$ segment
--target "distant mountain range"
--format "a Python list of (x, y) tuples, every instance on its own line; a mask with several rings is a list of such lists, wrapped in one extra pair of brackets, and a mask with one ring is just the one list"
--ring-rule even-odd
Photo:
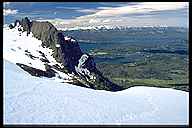
[(58, 30), (64, 30), (62, 31), (71, 30), (93, 30), (108, 29), (127, 29), (132, 28), (136, 29), (141, 28), (174, 28), (172, 27), (177, 28), (183, 28), (185, 27), (172, 26), (162, 25), (150, 26), (152, 25), (144, 26), (131, 26), (121, 25), (123, 26), (119, 25), (109, 25), (105, 24), (101, 25), (96, 24), (92, 24), (86, 23), (88, 24), (76, 23), (77, 22), (71, 23), (67, 23), (60, 19), (56, 20), (36, 20), (41, 22), (44, 21), (48, 21), (54, 25)]
[(69, 30), (119, 30), (134, 29), (140, 29), (145, 28), (160, 29), (175, 28), (181, 29), (185, 29), (184, 27), (180, 27), (166, 26), (146, 26), (138, 27), (134, 26), (136, 27), (132, 26), (104, 26), (106, 25), (98, 26), (88, 26), (84, 27), (80, 26), (72, 27), (71, 28), (62, 26), (63, 25), (55, 24), (55, 26), (57, 29), (65, 31), (67, 30), (71, 31)]

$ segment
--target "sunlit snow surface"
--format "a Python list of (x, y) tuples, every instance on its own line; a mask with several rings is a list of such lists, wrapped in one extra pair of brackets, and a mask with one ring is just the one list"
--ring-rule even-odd
[[(25, 32), (19, 32), (17, 27), (13, 29), (10, 29), (6, 26), (4, 26), (3, 33), (3, 58), (7, 58), (5, 59), (8, 60), (13, 63), (21, 63), (37, 69), (45, 70), (45, 63), (40, 60), (42, 58), (43, 58), (41, 54), (38, 52), (40, 51), (44, 54), (49, 61), (50, 62), (49, 65), (53, 65), (57, 64), (61, 66), (62, 68), (62, 65), (55, 60), (52, 55), (52, 50), (48, 48), (44, 48), (40, 45), (43, 43), (39, 40), (33, 37), (32, 33), (30, 33), (27, 37), (27, 33)], [(55, 71), (59, 74), (56, 74), (56, 76), (60, 76), (61, 78), (65, 78), (65, 80), (58, 79), (57, 77), (51, 79), (54, 79), (62, 82), (64, 81), (68, 81), (72, 78), (69, 76), (59, 71)], [(29, 53), (35, 57), (33, 59), (26, 55), (27, 52), (27, 54)]]
[[(40, 45), (43, 43), (39, 40), (33, 37), (31, 32), (28, 36), (26, 36), (27, 34), (26, 32), (22, 32), (24, 33), (18, 31), (17, 28), (11, 29), (10, 30), (7, 26), (5, 29), (4, 27), (3, 36), (3, 57), (11, 61), (12, 62), (23, 63), (29, 66), (31, 66), (31, 65), (35, 68), (45, 70), (44, 62), (43, 64), (40, 60), (40, 58), (41, 54), (37, 51), (42, 51), (46, 56), (52, 63), (56, 63), (55, 59), (51, 56), (52, 52), (52, 50), (48, 48), (44, 48)], [(36, 57), (40, 57), (38, 58), (32, 59), (29, 57), (25, 55), (25, 50), (26, 50)], [(18, 35), (20, 34), (21, 36)], [(30, 62), (31, 64), (28, 63)]]
[[(11, 31), (15, 30), (9, 30), (4, 28), (3, 51), (4, 63), (3, 72), (4, 70), (3, 91), (3, 99), (4, 109), (3, 118), (4, 124), (126, 124), (130, 125), (134, 124), (138, 125), (143, 124), (162, 124), (187, 125), (189, 122), (189, 93), (187, 92), (172, 89), (149, 87), (134, 87), (118, 92), (112, 92), (101, 90), (94, 90), (64, 83), (61, 83), (54, 79), (40, 78), (32, 76), (14, 64), (18, 62), (26, 64), (33, 61), (23, 57), (24, 52), (16, 48), (22, 44), (26, 44), (25, 49), (29, 44), (29, 51), (33, 52), (38, 45), (34, 46), (34, 43), (38, 43), (38, 41), (32, 37), (18, 36)], [(34, 60), (36, 64), (31, 64), (37, 68), (43, 69), (43, 65), (39, 60)], [(17, 51), (10, 50), (9, 47), (15, 48)], [(26, 38), (30, 38), (29, 40), (25, 40)]]

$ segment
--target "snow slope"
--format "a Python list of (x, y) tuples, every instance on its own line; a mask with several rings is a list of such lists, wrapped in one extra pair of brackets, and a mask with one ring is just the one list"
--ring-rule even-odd
[(45, 78), (38, 78), (30, 75), (18, 67), (16, 65), (5, 60), (4, 64), (4, 114), (3, 115), (5, 124), (138, 124), (183, 124), (188, 124), (189, 112), (189, 96), (188, 92), (164, 88), (146, 87), (133, 87), (124, 91), (114, 92), (95, 90), (76, 86), (65, 83), (59, 83), (56, 81)]
[[(52, 49), (46, 48), (44, 48), (40, 45), (42, 44), (41, 40), (39, 40), (33, 37), (32, 33), (30, 33), (27, 37), (27, 33), (26, 32), (22, 32), (24, 33), (18, 31), (18, 26), (13, 29), (10, 29), (6, 26), (4, 26), (3, 31), (3, 58), (5, 58), (11, 62), (14, 63), (19, 63), (24, 64), (31, 67), (38, 69), (44, 70), (45, 72), (45, 63), (40, 60), (43, 59), (41, 52), (42, 53), (43, 53), (49, 62), (50, 62), (49, 65), (58, 65), (61, 67), (63, 67), (60, 63), (56, 62), (52, 55), (53, 52)], [(52, 78), (58, 81), (63, 82), (70, 81), (72, 78), (68, 75), (57, 70), (55, 70), (57, 73), (55, 78)], [(28, 53), (29, 55), (30, 53), (33, 57), (34, 55), (33, 59), (29, 57)]]
[[(4, 109), (3, 118), (4, 124), (137, 124), (175, 124), (173, 125), (181, 124), (187, 125), (189, 122), (189, 93), (187, 92), (172, 89), (149, 87), (134, 87), (118, 92), (112, 92), (101, 90), (94, 90), (60, 82), (57, 78), (48, 78), (42, 77), (40, 78), (32, 76), (20, 68), (15, 63), (20, 63), (44, 70), (44, 63), (38, 59), (42, 56), (36, 51), (39, 50), (45, 54), (51, 64), (57, 63), (51, 55), (52, 50), (40, 47), (41, 42), (31, 36), (26, 36), (26, 33), (21, 33), (21, 37), (16, 29), (11, 30), (6, 27), (3, 30), (3, 55), (4, 61), (3, 69), (4, 73), (3, 88), (3, 104)], [(33, 55), (39, 58), (32, 59), (25, 55), (25, 51), (26, 49)], [(63, 79), (71, 77), (67, 74), (59, 72), (57, 73), (63, 77)]]

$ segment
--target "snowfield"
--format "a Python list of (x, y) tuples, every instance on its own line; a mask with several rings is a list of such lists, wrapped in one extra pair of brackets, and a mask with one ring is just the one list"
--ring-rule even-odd
[[(144, 125), (142, 124), (153, 125), (189, 125), (189, 93), (187, 92), (166, 88), (144, 87), (134, 87), (118, 92), (112, 92), (101, 90), (95, 90), (81, 87), (65, 83), (62, 83), (56, 79), (32, 76), (20, 68), (15, 63), (19, 62), (43, 70), (44, 66), (42, 62), (37, 59), (31, 59), (26, 56), (24, 50), (27, 49), (34, 55), (41, 57), (36, 50), (40, 50), (46, 54), (51, 63), (55, 64), (56, 62), (49, 52), (50, 51), (40, 47), (41, 42), (30, 35), (28, 37), (22, 34), (20, 37), (17, 31), (4, 28), (3, 31), (3, 59), (3, 104), (3, 120), (4, 124), (82, 124), (113, 124)], [(70, 78), (68, 75), (60, 72), (63, 77)]]
[(164, 88), (146, 87), (134, 87), (118, 92), (112, 92), (100, 90), (94, 90), (64, 83), (60, 83), (56, 81), (45, 78), (38, 78), (30, 75), (18, 67), (14, 64), (4, 60), (4, 123), (7, 124), (138, 124), (181, 124), (187, 125), (189, 121), (189, 107), (188, 109), (189, 101), (189, 95), (187, 92)]

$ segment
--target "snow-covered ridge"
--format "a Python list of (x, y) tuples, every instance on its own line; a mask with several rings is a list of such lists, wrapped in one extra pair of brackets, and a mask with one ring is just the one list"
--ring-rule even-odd
[[(42, 61), (44, 60), (49, 61), (49, 65), (59, 65), (62, 69), (63, 65), (62, 66), (61, 63), (56, 62), (55, 58), (52, 56), (53, 52), (52, 49), (46, 48), (44, 48), (41, 46), (42, 42), (34, 37), (33, 38), (33, 34), (31, 32), (27, 37), (27, 32), (24, 32), (18, 31), (18, 28), (20, 28), (20, 26), (16, 26), (16, 27), (12, 29), (8, 28), (10, 27), (4, 26), (3, 31), (3, 58), (13, 63), (19, 63), (24, 64), (31, 67), (45, 71), (45, 62)], [(61, 82), (71, 80), (72, 78), (66, 74), (59, 71), (55, 70), (57, 73), (55, 78), (52, 78)], [(61, 79), (57, 78), (59, 77), (63, 78)]]

